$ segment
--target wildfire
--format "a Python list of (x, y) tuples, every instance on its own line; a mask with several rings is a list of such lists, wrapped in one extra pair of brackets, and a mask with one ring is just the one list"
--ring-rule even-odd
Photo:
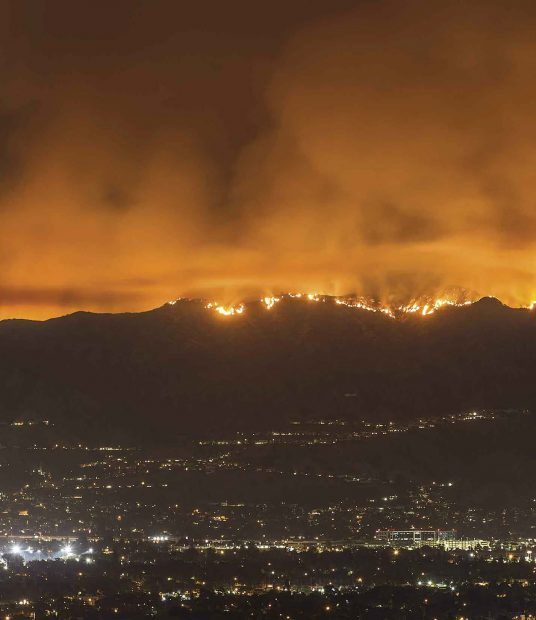
[[(388, 304), (364, 297), (332, 297), (317, 293), (285, 293), (278, 296), (268, 296), (260, 298), (260, 305), (266, 310), (271, 310), (275, 305), (283, 300), (301, 300), (311, 302), (335, 303), (337, 305), (377, 313), (381, 313), (393, 319), (400, 318), (406, 315), (416, 315), (425, 317), (433, 314), (440, 309), (448, 306), (455, 307), (471, 305), (475, 301), (467, 300), (461, 301), (452, 297), (440, 297), (436, 299), (429, 298), (424, 300), (416, 299), (404, 305)], [(244, 314), (247, 307), (246, 301), (236, 305), (223, 305), (217, 302), (206, 303), (205, 308), (210, 309), (223, 316), (235, 316)], [(531, 311), (536, 310), (536, 300), (524, 307)], [(167, 302), (172, 305), (178, 300)]]
[(224, 306), (217, 303), (212, 302), (204, 306), (208, 309), (212, 309), (221, 315), (226, 316), (231, 316), (243, 314), (245, 310), (245, 304), (240, 304), (237, 306)]
[(274, 305), (280, 301), (280, 297), (264, 297), (261, 301), (268, 310), (270, 310)]
[[(280, 302), (283, 298), (292, 299), (305, 299), (312, 302), (324, 302), (334, 299), (335, 304), (376, 313), (381, 313), (394, 319), (405, 314), (418, 314), (424, 316), (431, 315), (439, 309), (446, 306), (464, 306), (474, 302), (470, 301), (457, 302), (447, 298), (439, 298), (435, 300), (421, 303), (417, 300), (405, 305), (391, 306), (364, 298), (358, 298), (342, 297), (332, 298), (316, 293), (303, 294), (299, 293), (289, 293), (278, 297), (272, 296), (263, 297), (260, 301), (266, 310), (272, 309), (276, 303)], [(214, 302), (210, 302), (205, 307), (225, 316), (243, 315), (247, 306), (243, 303), (237, 305), (224, 305)], [(530, 305), (531, 309), (536, 308), (536, 301)]]
[[(421, 306), (414, 302), (406, 306), (401, 306), (397, 308), (400, 312), (405, 313), (411, 314), (414, 313), (421, 312), (422, 310)], [(428, 308), (428, 304), (424, 307)]]
[(375, 305), (363, 299), (355, 300), (351, 300), (344, 298), (337, 298), (334, 302), (338, 305), (343, 305), (352, 308), (360, 309), (365, 310), (371, 312), (378, 312), (383, 313), (392, 318), (396, 317), (394, 313), (388, 306)]
[[(431, 315), (439, 309), (446, 306), (453, 306), (458, 307), (468, 305), (474, 303), (471, 301), (465, 301), (461, 302), (446, 298), (439, 298), (432, 301), (420, 302), (416, 300), (404, 305), (389, 305), (364, 298), (356, 298), (340, 297), (335, 299), (335, 304), (377, 313), (382, 313), (392, 318), (406, 314), (418, 314), (424, 316)], [(326, 299), (316, 294), (310, 294), (308, 299), (317, 301)]]
[(432, 302), (426, 303), (422, 305), (417, 302), (413, 302), (409, 305), (397, 307), (397, 310), (402, 313), (420, 313), (423, 317), (432, 314), (439, 309), (446, 306), (451, 306), (458, 307), (472, 304), (472, 301), (467, 301), (459, 302), (444, 298), (438, 298)]

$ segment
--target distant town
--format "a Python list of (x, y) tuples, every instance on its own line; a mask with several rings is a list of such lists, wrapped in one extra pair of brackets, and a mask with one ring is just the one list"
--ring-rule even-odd
[(426, 480), (403, 474), (403, 461), (397, 456), (398, 472), (380, 465), (360, 469), (359, 461), (339, 457), (372, 448), (380, 461), (402, 449), (393, 441), (434, 442), (448, 430), (462, 441), (464, 434), (478, 432), (482, 438), (501, 425), (533, 423), (533, 413), (515, 410), (466, 412), (442, 417), (421, 418), (411, 423), (355, 421), (300, 420), (269, 432), (239, 432), (217, 438), (191, 437), (166, 454), (131, 446), (57, 442), (54, 424), (46, 420), (18, 419), (5, 424), (0, 459), (2, 490), (0, 497), (1, 609), (4, 618), (103, 618), (200, 617), (217, 609), (228, 617), (295, 618), (370, 617), (379, 610), (391, 610), (377, 617), (431, 617), (449, 612), (454, 617), (523, 617), (536, 612), (536, 597), (526, 597), (536, 586), (536, 499), (506, 507), (478, 501), (468, 505), (456, 476)]

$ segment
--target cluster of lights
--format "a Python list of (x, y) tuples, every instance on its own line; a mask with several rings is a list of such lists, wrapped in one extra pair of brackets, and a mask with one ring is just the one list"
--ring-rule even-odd
[(67, 544), (60, 550), (61, 557), (69, 557), (73, 555), (73, 551), (71, 545)]
[(43, 552), (39, 549), (35, 550), (30, 546), (24, 549), (18, 544), (17, 545), (16, 543), (12, 545), (10, 550), (11, 554), (16, 555), (21, 555), (26, 554), (33, 555), (34, 553), (39, 555)]
[[(93, 562), (93, 558), (91, 556), (94, 552), (94, 548), (89, 548), (88, 550), (77, 555), (74, 550), (71, 544), (66, 543), (55, 556), (64, 559), (75, 558), (77, 559), (81, 556), (85, 556), (85, 562), (88, 564)], [(14, 543), (9, 550), (12, 555), (17, 555), (26, 557), (31, 556), (35, 557), (36, 556), (43, 557), (41, 548), (36, 550), (30, 546), (26, 548), (22, 548), (20, 544)]]

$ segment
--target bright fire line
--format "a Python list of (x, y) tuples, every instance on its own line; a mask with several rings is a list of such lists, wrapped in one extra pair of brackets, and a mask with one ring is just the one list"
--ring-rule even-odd
[[(438, 310), (447, 306), (458, 307), (471, 305), (475, 302), (470, 300), (458, 301), (442, 297), (432, 300), (421, 302), (416, 300), (404, 305), (387, 305), (362, 297), (333, 297), (316, 293), (287, 293), (279, 296), (265, 296), (260, 299), (260, 305), (266, 310), (270, 310), (283, 299), (301, 299), (305, 301), (315, 303), (333, 301), (337, 305), (383, 314), (392, 318), (396, 318), (405, 315), (413, 315), (428, 316), (433, 314)], [(232, 316), (243, 315), (247, 309), (246, 302), (237, 305), (225, 304), (213, 301), (205, 304), (205, 308), (209, 309), (222, 316), (228, 317)], [(536, 310), (536, 301), (532, 301), (529, 305), (521, 307), (531, 311)], [(180, 299), (167, 302), (171, 305), (176, 304)]]

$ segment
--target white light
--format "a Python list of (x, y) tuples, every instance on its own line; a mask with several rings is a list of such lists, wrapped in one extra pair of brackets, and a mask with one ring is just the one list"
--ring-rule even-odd
[(72, 549), (71, 545), (65, 545), (61, 550), (62, 555), (67, 556), (71, 555), (72, 553)]
[(14, 544), (13, 546), (12, 544), (11, 552), (14, 554), (19, 554), (21, 553), (21, 549), (19, 545), (18, 544)]

